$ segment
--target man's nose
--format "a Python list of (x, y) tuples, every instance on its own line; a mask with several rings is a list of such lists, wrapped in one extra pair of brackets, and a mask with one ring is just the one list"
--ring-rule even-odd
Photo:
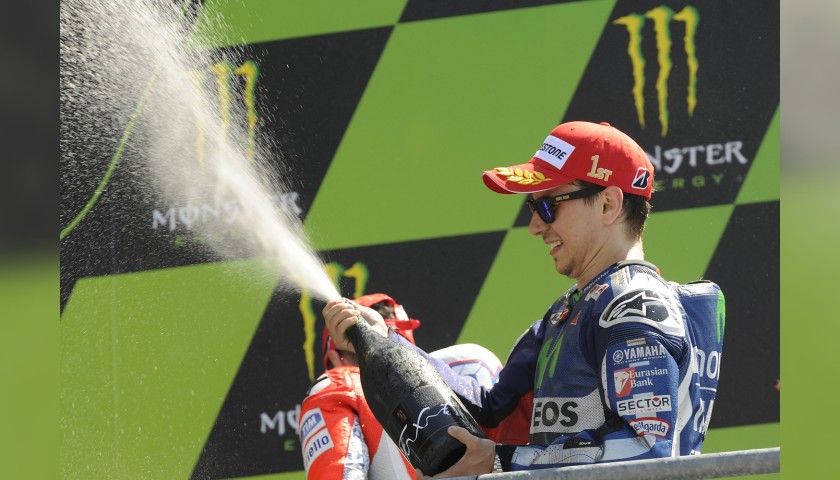
[(538, 236), (542, 235), (542, 234), (548, 226), (541, 218), (535, 210), (532, 214), (531, 219), (529, 225), (529, 232), (531, 235)]

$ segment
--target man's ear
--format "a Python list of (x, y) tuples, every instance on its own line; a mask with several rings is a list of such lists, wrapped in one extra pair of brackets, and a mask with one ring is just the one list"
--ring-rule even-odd
[(601, 191), (601, 196), (602, 200), (601, 205), (602, 210), (601, 214), (603, 223), (606, 225), (610, 225), (620, 221), (623, 207), (623, 193), (621, 189), (616, 186), (610, 186)]
[(326, 355), (329, 363), (331, 364), (331, 368), (335, 368), (339, 366), (344, 366), (343, 363), (344, 363), (339, 353), (335, 350), (329, 350)]

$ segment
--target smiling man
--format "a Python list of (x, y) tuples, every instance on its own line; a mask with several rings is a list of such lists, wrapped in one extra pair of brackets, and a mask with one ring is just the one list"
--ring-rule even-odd
[[(700, 453), (715, 397), (720, 368), (725, 302), (718, 286), (706, 280), (682, 286), (662, 279), (657, 267), (644, 261), (642, 238), (653, 191), (653, 167), (643, 149), (628, 136), (607, 123), (571, 122), (556, 126), (528, 163), (483, 172), (484, 183), (496, 193), (529, 195), (527, 204), (532, 213), (529, 232), (542, 241), (558, 273), (577, 281), (518, 339), (495, 385), (490, 391), (452, 375), (440, 361), (434, 364), (479, 423), (489, 427), (507, 416), (522, 396), (534, 394), (528, 445), (498, 445), (454, 427), (450, 433), (468, 446), (464, 458), (440, 476), (477, 475), (496, 469), (519, 470), (686, 455)], [(351, 306), (330, 303), (324, 310), (330, 330), (340, 335), (359, 312)], [(369, 322), (380, 323), (367, 312), (361, 311)], [(395, 341), (402, 341), (393, 332), (388, 335)]]

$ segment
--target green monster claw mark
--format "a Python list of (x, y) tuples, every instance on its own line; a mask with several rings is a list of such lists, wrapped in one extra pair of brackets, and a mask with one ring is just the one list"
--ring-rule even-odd
[(613, 23), (625, 26), (629, 35), (628, 47), (627, 52), (631, 62), (634, 80), (634, 84), (632, 91), (638, 119), (639, 123), (643, 128), (645, 127), (644, 108), (644, 93), (643, 95), (645, 81), (644, 70), (646, 62), (641, 50), (642, 29), (645, 21), (643, 16), (638, 14), (633, 14), (616, 19)]
[(688, 69), (687, 108), (689, 116), (693, 116), (697, 101), (697, 74), (699, 67), (696, 52), (696, 33), (700, 15), (695, 7), (687, 6), (677, 13), (664, 5), (650, 10), (644, 14), (631, 14), (614, 20), (613, 24), (624, 25), (629, 36), (627, 53), (631, 60), (634, 82), (632, 91), (639, 124), (644, 128), (646, 126), (644, 116), (644, 90), (645, 80), (644, 71), (646, 63), (641, 47), (644, 27), (646, 19), (652, 19), (654, 29), (659, 69), (656, 84), (659, 118), (661, 126), (661, 137), (666, 137), (669, 127), (668, 92), (668, 82), (673, 64), (671, 57), (672, 40), (669, 27), (673, 19), (685, 23), (684, 42)]
[(254, 60), (247, 60), (233, 72), (244, 77), (246, 81), (244, 89), (244, 101), (246, 108), (246, 114), (248, 129), (248, 143), (246, 153), (246, 157), (253, 162), (255, 155), (255, 137), (257, 121), (255, 92), (257, 81), (259, 74), (259, 66)]
[[(303, 320), (304, 339), (303, 348), (308, 374), (310, 381), (314, 381), (315, 356), (314, 347), (316, 335), (315, 328), (317, 317), (313, 307), (312, 298), (307, 289), (303, 288), (301, 292), (299, 307)], [(328, 277), (334, 285), (338, 285), (338, 281), (344, 269), (341, 265), (335, 262), (331, 262), (324, 266)]]
[[(198, 95), (193, 97), (194, 105), (196, 128), (196, 138), (195, 145), (196, 157), (200, 172), (203, 174), (205, 171), (205, 132), (206, 128), (204, 118), (197, 113), (201, 110), (200, 101)], [(190, 72), (190, 78), (195, 92), (200, 92), (204, 81), (204, 71), (200, 70), (194, 70)]]
[[(559, 354), (561, 349), (564, 332), (553, 342), (543, 344), (538, 358), (536, 384), (536, 389), (540, 389), (544, 376), (546, 367), (550, 364), (549, 376), (553, 376), (556, 370)], [(547, 351), (554, 346), (553, 351)]]
[[(311, 296), (306, 289), (302, 289), (299, 309), (303, 318), (304, 339), (303, 348), (310, 381), (314, 381), (315, 355), (314, 347), (316, 335), (315, 328), (317, 317), (314, 310)], [(364, 295), (369, 276), (368, 266), (361, 262), (357, 262), (347, 269), (342, 265), (336, 262), (331, 262), (324, 266), (328, 276), (337, 288), (341, 277), (351, 278), (355, 279), (354, 298)]]
[(227, 61), (222, 61), (214, 64), (211, 68), (214, 73), (219, 97), (219, 110), (221, 127), (221, 131), (217, 138), (219, 145), (219, 151), (225, 152), (224, 144), (226, 143), (231, 122), (231, 111), (230, 113), (231, 97), (230, 78), (233, 67), (231, 63)]
[(685, 29), (684, 42), (689, 76), (688, 80), (687, 105), (689, 116), (693, 116), (697, 101), (696, 95), (697, 75), (699, 65), (696, 53), (696, 44), (695, 39), (697, 28), (699, 21), (699, 12), (692, 6), (686, 6), (678, 13), (673, 16), (674, 19), (685, 23)]
[(674, 13), (669, 7), (661, 6), (647, 12), (646, 17), (653, 20), (658, 55), (659, 71), (656, 84), (656, 88), (659, 108), (659, 118), (661, 125), (661, 137), (667, 136), (669, 115), (667, 104), (668, 94), (668, 88), (667, 84), (672, 67), (671, 55), (670, 54), (672, 44), (670, 36), (669, 25)]
[[(221, 132), (218, 136), (219, 148), (224, 148), (223, 143), (227, 137), (231, 122), (231, 99), (233, 89), (231, 79), (233, 75), (243, 76), (245, 80), (243, 99), (247, 123), (248, 141), (246, 148), (246, 158), (253, 163), (255, 156), (255, 144), (257, 119), (255, 91), (259, 73), (259, 65), (253, 60), (247, 60), (236, 68), (228, 61), (214, 63), (209, 70), (214, 74), (218, 98)], [(205, 149), (206, 127), (204, 117), (199, 114), (201, 106), (196, 104), (196, 143), (195, 143), (197, 162), (202, 173), (205, 167)], [(203, 69), (191, 72), (194, 89), (200, 91), (206, 73)]]

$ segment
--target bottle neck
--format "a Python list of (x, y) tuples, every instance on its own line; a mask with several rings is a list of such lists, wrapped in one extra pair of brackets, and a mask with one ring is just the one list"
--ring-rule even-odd
[(346, 337), (355, 348), (357, 352), (369, 343), (371, 334), (376, 334), (370, 326), (362, 319), (357, 319), (357, 321), (348, 328), (345, 332)]

